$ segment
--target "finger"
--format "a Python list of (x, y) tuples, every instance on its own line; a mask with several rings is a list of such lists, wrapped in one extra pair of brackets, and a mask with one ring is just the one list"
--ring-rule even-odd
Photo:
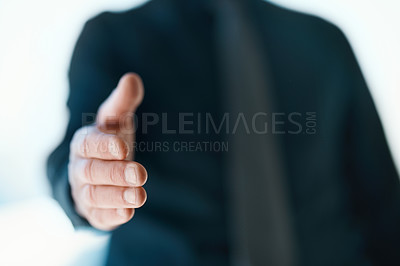
[(144, 92), (143, 85), (141, 79), (137, 74), (133, 73), (126, 73), (120, 80), (116, 88), (99, 108), (97, 118), (97, 123), (100, 128), (104, 127), (107, 128), (106, 124), (115, 127), (122, 121), (124, 121), (125, 116), (133, 113), (140, 104), (144, 96)]
[(134, 213), (134, 209), (126, 209), (122, 208), (110, 209), (91, 208), (87, 210), (87, 215), (89, 223), (93, 226), (101, 230), (112, 230), (118, 226), (127, 222), (133, 217)]
[(128, 187), (130, 186), (139, 187), (144, 185), (147, 180), (147, 170), (140, 164), (135, 162), (123, 161), (107, 161), (95, 159), (81, 159), (70, 162), (70, 175), (77, 177), (82, 184), (103, 185), (108, 185)]
[(122, 187), (112, 186), (90, 185), (86, 185), (82, 187), (81, 192), (82, 201), (84, 205), (97, 208), (138, 208), (142, 206), (145, 202), (147, 198), (147, 194), (143, 187)]
[(85, 158), (94, 158), (106, 160), (124, 160), (127, 156), (129, 151), (129, 147), (121, 137), (115, 135), (103, 133), (93, 126), (87, 126), (78, 130), (75, 134), (73, 139), (71, 143), (71, 150), (72, 154)]

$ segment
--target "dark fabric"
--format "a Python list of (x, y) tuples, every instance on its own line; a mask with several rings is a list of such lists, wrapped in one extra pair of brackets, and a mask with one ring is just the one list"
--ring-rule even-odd
[[(281, 134), (284, 168), (287, 172), (294, 229), (299, 249), (299, 265), (400, 265), (400, 213), (399, 182), (374, 105), (352, 51), (344, 35), (334, 26), (318, 18), (286, 10), (261, 1), (254, 1), (263, 44), (268, 45), (266, 50), (277, 108), (283, 113), (316, 112), (317, 130), (315, 134), (304, 134), (307, 115), (300, 116), (303, 134)], [(82, 113), (95, 113), (99, 105), (109, 94), (124, 73), (130, 71), (137, 72), (143, 79), (146, 91), (143, 103), (138, 110), (138, 115), (147, 112), (168, 113), (168, 128), (178, 128), (178, 112), (210, 113), (214, 117), (221, 117), (224, 111), (220, 104), (224, 100), (216, 61), (214, 17), (208, 6), (193, 0), (154, 0), (139, 8), (119, 13), (103, 13), (87, 22), (77, 43), (72, 59), (69, 74), (70, 93), (68, 103), (70, 118), (64, 140), (48, 159), (48, 174), (55, 196), (76, 226), (87, 223), (74, 212), (67, 180), (67, 167), (70, 141), (74, 132), (82, 125)], [(148, 200), (144, 207), (137, 210), (134, 219), (113, 232), (108, 257), (108, 265), (228, 265), (231, 239), (228, 230), (226, 188), (230, 178), (223, 169), (226, 152), (175, 152), (171, 150), (161, 152), (138, 152), (135, 159), (148, 169), (149, 179), (146, 185)], [(162, 124), (149, 128), (147, 135), (138, 130), (137, 141), (223, 141), (227, 136), (202, 131), (198, 134), (162, 134)], [(294, 132), (298, 129), (293, 123), (285, 123), (278, 130)]]
[(265, 113), (270, 115), (274, 112), (279, 112), (274, 105), (275, 101), (274, 87), (270, 79), (269, 69), (267, 60), (263, 60), (267, 49), (266, 45), (261, 43), (261, 33), (255, 25), (254, 17), (255, 11), (251, 5), (246, 5), (238, 0), (220, 0), (216, 6), (216, 35), (218, 56), (220, 60), (221, 77), (223, 90), (225, 96), (223, 100), (230, 114), (236, 116), (243, 114), (247, 121), (252, 121), (252, 129), (249, 133), (244, 126), (235, 132), (231, 132), (228, 138), (230, 146), (225, 165), (229, 176), (230, 198), (229, 204), (231, 211), (232, 236), (231, 251), (233, 265), (263, 265), (286, 266), (295, 265), (296, 257), (296, 242), (294, 237), (287, 185), (287, 178), (282, 164), (280, 135), (269, 132), (261, 133), (255, 130), (264, 128), (265, 119), (260, 118), (253, 120), (257, 114)]

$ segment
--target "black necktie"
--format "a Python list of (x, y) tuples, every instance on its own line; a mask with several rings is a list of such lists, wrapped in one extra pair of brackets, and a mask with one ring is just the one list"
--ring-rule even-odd
[[(234, 265), (260, 265), (283, 266), (295, 265), (296, 257), (295, 243), (289, 208), (286, 182), (278, 136), (274, 135), (269, 130), (267, 134), (256, 133), (254, 129), (264, 128), (265, 123), (260, 116), (253, 125), (249, 125), (250, 135), (245, 127), (238, 127), (234, 134), (229, 135), (229, 148), (227, 164), (228, 176), (228, 182), (231, 187), (232, 218), (234, 235), (232, 252)], [(260, 38), (260, 33), (254, 25), (251, 1), (237, 0), (217, 0), (216, 4), (217, 20), (217, 46), (225, 91), (223, 98), (234, 122), (242, 112), (247, 121), (251, 121), (259, 112), (267, 113), (271, 118), (274, 107), (272, 84), (268, 74), (268, 68), (265, 61), (265, 45), (261, 45)]]

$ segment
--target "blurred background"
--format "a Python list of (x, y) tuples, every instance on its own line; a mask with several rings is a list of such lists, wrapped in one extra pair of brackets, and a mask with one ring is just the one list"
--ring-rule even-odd
[[(67, 72), (70, 58), (76, 41), (84, 23), (87, 19), (105, 10), (123, 10), (145, 3), (145, 0), (67, 0), (52, 1), (48, 0), (1, 0), (0, 5), (0, 207), (0, 265), (11, 265), (25, 263), (47, 265), (98, 265), (103, 262), (109, 236), (86, 230), (74, 231), (72, 225), (55, 202), (50, 197), (50, 191), (45, 174), (45, 161), (50, 152), (60, 142), (65, 130), (68, 117), (66, 101), (68, 95)], [(370, 0), (300, 0), (273, 0), (277, 4), (289, 8), (316, 15), (332, 22), (342, 29), (351, 43), (377, 106), (398, 170), (400, 165), (400, 48), (400, 0), (383, 0), (378, 2)]]

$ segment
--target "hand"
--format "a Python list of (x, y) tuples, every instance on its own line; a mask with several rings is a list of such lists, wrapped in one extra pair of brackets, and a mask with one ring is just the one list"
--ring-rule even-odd
[(83, 127), (76, 132), (71, 143), (71, 148), (69, 164), (69, 180), (76, 209), (79, 214), (87, 219), (91, 225), (101, 230), (111, 230), (128, 221), (133, 217), (135, 208), (141, 207), (147, 199), (146, 191), (142, 187), (147, 179), (147, 173), (144, 167), (138, 163), (132, 161), (134, 154), (133, 147), (134, 137), (133, 114), (142, 101), (144, 94), (143, 86), (140, 77), (135, 74), (129, 73), (122, 77), (117, 87), (100, 107), (97, 116), (96, 125)]

